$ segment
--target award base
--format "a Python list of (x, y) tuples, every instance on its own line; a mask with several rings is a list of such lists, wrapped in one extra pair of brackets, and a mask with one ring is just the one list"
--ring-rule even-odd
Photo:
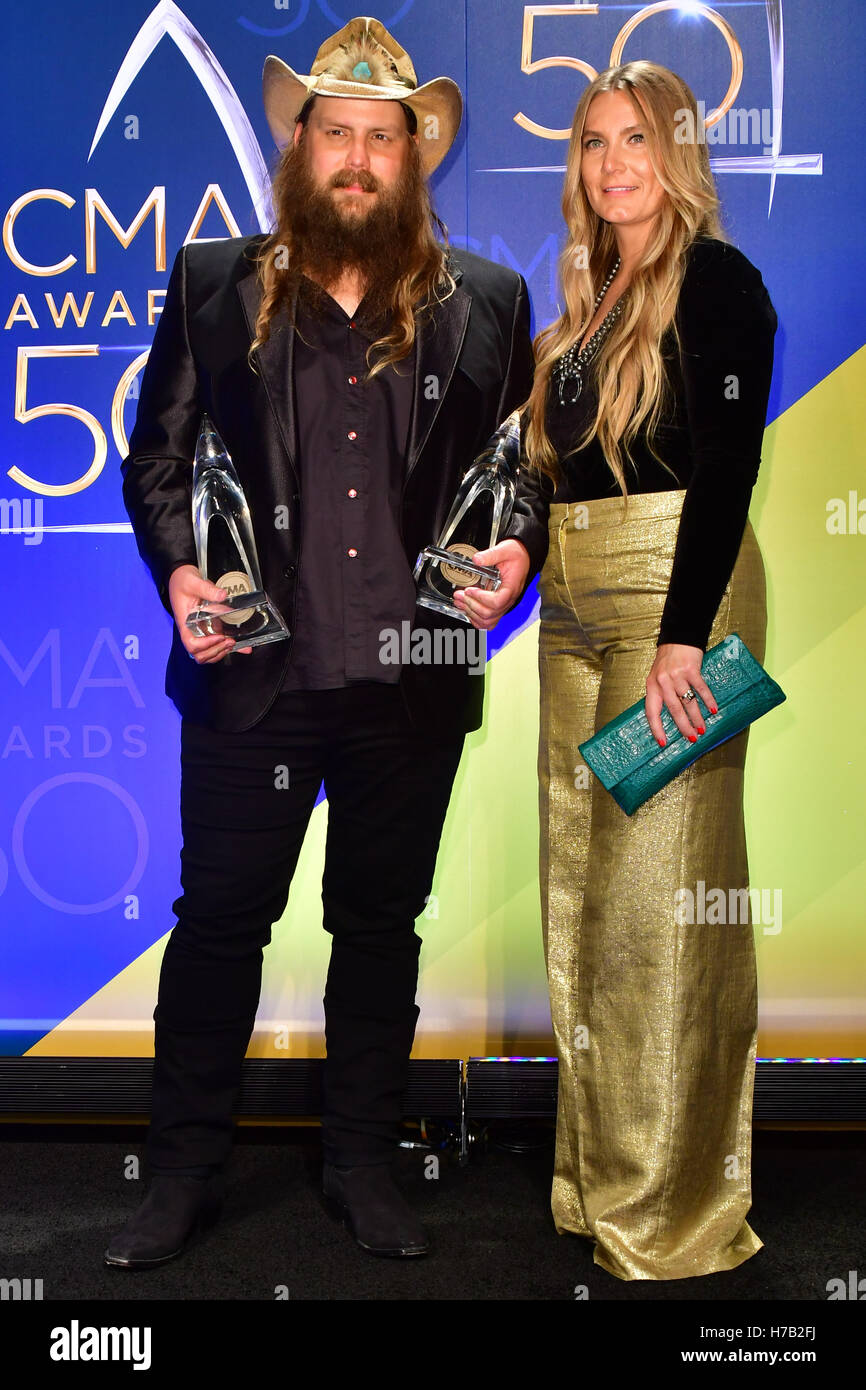
[(281, 616), (262, 590), (250, 592), (231, 595), (222, 601), (205, 601), (187, 616), (186, 625), (195, 637), (214, 636), (227, 636), (235, 640), (238, 646), (253, 647), (287, 639), (290, 634)]
[[(501, 586), (501, 576), (498, 568), (474, 564), (462, 551), (429, 545), (420, 553), (415, 569), (417, 588), (417, 604), (470, 624), (470, 618), (453, 604), (453, 592), (457, 589), (475, 587), (494, 592)], [(463, 550), (474, 553), (468, 545)]]

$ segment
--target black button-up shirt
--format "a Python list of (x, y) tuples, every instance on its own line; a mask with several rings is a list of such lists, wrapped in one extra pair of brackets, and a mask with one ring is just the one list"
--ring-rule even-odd
[(293, 380), (301, 493), (300, 558), (292, 654), (283, 689), (326, 689), (361, 681), (398, 682), (401, 666), (380, 661), (385, 631), (415, 617), (416, 590), (401, 538), (400, 513), (413, 390), (414, 353), (366, 382), (366, 350), (378, 334), (365, 323), (363, 300), (352, 318), (328, 295), (321, 318), (305, 311), (299, 302), (295, 326)]

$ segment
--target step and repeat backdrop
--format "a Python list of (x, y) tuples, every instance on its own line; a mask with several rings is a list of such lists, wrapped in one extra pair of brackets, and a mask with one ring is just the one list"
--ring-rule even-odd
[[(179, 716), (162, 691), (171, 625), (138, 554), (121, 499), (120, 465), (135, 418), (139, 384), (176, 250), (187, 240), (245, 235), (269, 227), (268, 171), (276, 156), (261, 105), (261, 70), (269, 52), (307, 73), (319, 44), (356, 12), (345, 0), (91, 0), (85, 5), (9, 0), (4, 9), (2, 341), (0, 345), (0, 556), (3, 600), (0, 616), (0, 1054), (149, 1056), (159, 966), (179, 885)], [(858, 282), (864, 203), (852, 123), (863, 70), (866, 16), (859, 5), (813, 6), (802, 0), (723, 4), (525, 4), (513, 0), (391, 0), (378, 16), (411, 54), (421, 81), (449, 74), (465, 92), (466, 116), (456, 145), (434, 179), (435, 202), (453, 243), (521, 271), (530, 287), (536, 331), (556, 316), (562, 172), (573, 108), (589, 77), (618, 60), (647, 57), (679, 71), (700, 99), (728, 235), (761, 270), (779, 315), (774, 384), (752, 517), (768, 568), (770, 623), (766, 665), (788, 694), (787, 703), (753, 728), (747, 772), (747, 823), (760, 977), (762, 1057), (860, 1057), (866, 1050), (864, 748), (858, 720), (866, 646), (866, 480), (863, 467), (864, 305)], [(425, 916), (417, 1056), (548, 1055), (552, 1047), (537, 895), (537, 599), (534, 589), (490, 638), (485, 726), (467, 740)], [(274, 928), (251, 1056), (323, 1056), (321, 1003), (330, 939), (322, 930), (320, 888), (328, 803), (319, 797), (284, 917)]]

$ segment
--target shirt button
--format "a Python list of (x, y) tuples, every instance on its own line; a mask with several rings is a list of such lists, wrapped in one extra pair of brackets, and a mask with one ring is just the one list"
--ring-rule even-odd
[(353, 385), (357, 384), (357, 378), (355, 375), (351, 375), (348, 379), (349, 384)]
[(354, 320), (348, 324), (349, 329), (355, 329), (356, 326)]
[(356, 548), (348, 548), (347, 553), (348, 557), (353, 558), (357, 556), (358, 552)]
[(292, 578), (295, 573), (295, 564), (288, 564), (284, 566), (283, 571), (284, 577), (288, 578)]
[(353, 441), (357, 439), (357, 432), (353, 430), (350, 430), (347, 436), (350, 441)]
[(348, 497), (353, 499), (357, 497), (357, 490), (353, 488), (350, 488), (347, 493)]

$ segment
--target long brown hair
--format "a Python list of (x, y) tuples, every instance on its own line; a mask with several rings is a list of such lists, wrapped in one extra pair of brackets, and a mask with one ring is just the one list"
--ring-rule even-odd
[[(596, 361), (598, 409), (573, 447), (580, 450), (596, 435), (623, 496), (627, 497), (624, 461), (632, 462), (629, 447), (644, 424), (647, 447), (657, 457), (651, 441), (667, 407), (670, 388), (661, 349), (662, 336), (671, 327), (679, 351), (675, 314), (690, 243), (700, 235), (726, 240), (719, 219), (719, 200), (709, 164), (706, 144), (694, 139), (701, 119), (690, 87), (671, 70), (649, 61), (637, 60), (602, 71), (588, 86), (577, 105), (572, 127), (561, 205), (568, 235), (558, 266), (565, 304), (562, 314), (534, 339), (536, 364), (533, 388), (526, 404), (530, 420), (524, 437), (527, 462), (556, 482), (559, 478), (556, 454), (545, 428), (544, 415), (553, 364), (567, 349), (580, 340), (594, 317), (595, 299), (615, 262), (617, 249), (614, 227), (601, 219), (589, 203), (581, 178), (583, 134), (590, 103), (601, 92), (622, 91), (630, 98), (647, 129), (647, 154), (666, 196), (623, 300), (623, 310), (599, 348)], [(691, 137), (680, 143), (674, 129), (691, 119)]]
[[(453, 292), (456, 284), (448, 268), (447, 229), (434, 211), (417, 144), (411, 137), (410, 110), (406, 118), (410, 136), (404, 181), (407, 192), (406, 221), (398, 245), (391, 246), (388, 261), (377, 276), (383, 293), (378, 294), (376, 308), (391, 321), (366, 351), (370, 378), (411, 354), (421, 317)], [(298, 118), (304, 127), (296, 150), (290, 143), (280, 158), (272, 183), (276, 226), (257, 249), (256, 258), (261, 299), (247, 361), (255, 371), (252, 353), (269, 338), (273, 319), (281, 305), (288, 302), (304, 271), (293, 226), (299, 212), (295, 206), (300, 161), (305, 160), (306, 122), (313, 102), (309, 101)]]

